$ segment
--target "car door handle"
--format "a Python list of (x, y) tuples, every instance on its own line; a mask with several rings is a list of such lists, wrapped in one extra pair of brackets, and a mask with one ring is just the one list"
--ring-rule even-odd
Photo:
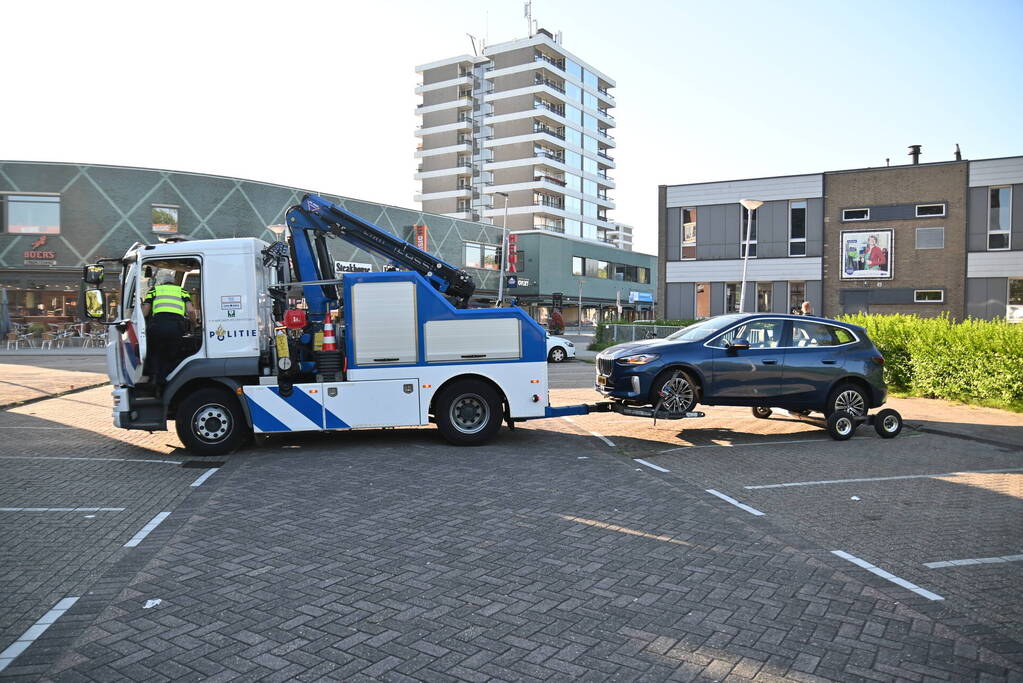
[(774, 359), (765, 359), (761, 362), (765, 365), (776, 365), (778, 361)]
[(821, 361), (822, 364), (829, 365), (833, 365), (837, 364), (837, 361), (832, 359), (826, 359)]

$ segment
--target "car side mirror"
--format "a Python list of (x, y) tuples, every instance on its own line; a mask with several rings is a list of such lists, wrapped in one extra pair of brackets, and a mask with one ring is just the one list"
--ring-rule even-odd
[(751, 347), (748, 339), (744, 338), (737, 338), (731, 341), (727, 347), (727, 351), (734, 352), (742, 350), (747, 350)]

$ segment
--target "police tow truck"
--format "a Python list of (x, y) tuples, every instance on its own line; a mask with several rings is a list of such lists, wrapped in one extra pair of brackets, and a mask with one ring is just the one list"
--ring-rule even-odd
[[(466, 309), (475, 286), (472, 276), (321, 197), (308, 194), (286, 213), (287, 236), (273, 245), (257, 238), (193, 240), (151, 245), (134, 244), (120, 259), (104, 259), (83, 268), (83, 312), (86, 319), (108, 324), (107, 365), (113, 387), (113, 424), (123, 429), (164, 430), (171, 419), (183, 444), (196, 455), (220, 455), (234, 450), (256, 434), (435, 424), (451, 444), (471, 446), (490, 442), (504, 421), (512, 428), (517, 421), (609, 410), (606, 403), (553, 408), (549, 404), (545, 330), (519, 308)], [(197, 321), (182, 341), (180, 359), (159, 391), (148, 375), (146, 325), (141, 304), (152, 283), (169, 273), (191, 295)], [(326, 238), (339, 238), (387, 259), (398, 271), (335, 274)], [(107, 266), (120, 268), (120, 297), (112, 316), (101, 288)]]

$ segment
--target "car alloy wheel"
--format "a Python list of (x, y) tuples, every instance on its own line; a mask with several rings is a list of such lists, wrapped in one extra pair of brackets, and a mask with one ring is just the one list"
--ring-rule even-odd
[(834, 403), (834, 412), (846, 412), (857, 416), (866, 414), (865, 403), (862, 393), (854, 389), (851, 389), (840, 392), (836, 397)]
[(689, 380), (681, 376), (677, 376), (671, 378), (663, 384), (660, 391), (661, 401), (661, 407), (667, 409), (668, 412), (682, 412), (689, 409), (695, 401), (695, 392)]

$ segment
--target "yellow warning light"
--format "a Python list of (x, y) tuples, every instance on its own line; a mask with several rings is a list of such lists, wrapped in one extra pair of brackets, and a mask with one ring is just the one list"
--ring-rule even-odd
[(530, 382), (534, 384), (536, 384), (540, 382), (540, 380), (538, 379), (531, 379)]
[(243, 395), (243, 388), (240, 386), (236, 388), (236, 394), (240, 396)]
[(432, 388), (432, 385), (430, 384), (423, 384), (422, 387), (423, 388), (425, 389)]

